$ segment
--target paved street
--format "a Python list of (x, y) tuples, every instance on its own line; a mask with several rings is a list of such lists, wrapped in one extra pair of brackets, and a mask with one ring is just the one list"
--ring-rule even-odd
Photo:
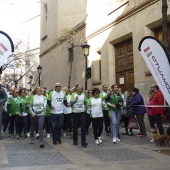
[(53, 145), (51, 138), (49, 139), (45, 138), (45, 148), (43, 149), (39, 148), (39, 142), (40, 141), (36, 140), (34, 145), (29, 144), (29, 138), (25, 139), (11, 139), (7, 133), (2, 133), (3, 140), (0, 141), (0, 170), (28, 170), (32, 169), (37, 170), (51, 170), (55, 169), (60, 170), (73, 170), (77, 169), (88, 170), (142, 170), (170, 170), (170, 156), (166, 155), (154, 150), (164, 149), (165, 150), (170, 149), (170, 147), (157, 147), (148, 141), (152, 138), (150, 133), (147, 139), (142, 139), (138, 137), (132, 136), (127, 136), (121, 135), (121, 141), (116, 144), (112, 144), (112, 136), (106, 137), (103, 132), (103, 143), (99, 145), (95, 145), (92, 133), (92, 129), (90, 129), (90, 133), (87, 137), (87, 141), (89, 144), (87, 148), (82, 148), (79, 141), (79, 146), (73, 146), (70, 136), (62, 137), (62, 145)]

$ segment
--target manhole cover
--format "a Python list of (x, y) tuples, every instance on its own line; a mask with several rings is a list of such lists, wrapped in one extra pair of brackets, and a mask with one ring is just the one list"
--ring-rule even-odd
[(159, 150), (153, 150), (156, 152), (170, 156), (170, 149), (161, 149)]

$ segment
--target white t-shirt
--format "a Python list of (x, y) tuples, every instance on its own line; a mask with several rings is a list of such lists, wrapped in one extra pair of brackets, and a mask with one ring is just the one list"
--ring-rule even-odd
[(72, 99), (70, 100), (75, 101), (75, 99), (78, 95), (78, 99), (76, 103), (74, 104), (73, 105), (73, 112), (76, 113), (80, 113), (85, 112), (85, 104), (84, 106), (85, 98), (85, 94), (83, 93), (79, 94), (75, 93), (72, 94)]
[(53, 91), (49, 94), (48, 100), (49, 98), (51, 101), (51, 106), (52, 104), (55, 108), (56, 109), (52, 109), (52, 114), (59, 114), (64, 113), (64, 102), (63, 104), (65, 97), (66, 99), (65, 93), (62, 91), (59, 92)]
[[(72, 113), (72, 109), (70, 105), (70, 107), (66, 107), (64, 104), (64, 114), (68, 114)], [(67, 99), (67, 103), (70, 104), (71, 99), (71, 95), (67, 95), (66, 97)]]
[(102, 98), (98, 97), (100, 98), (97, 98), (91, 97), (88, 102), (88, 103), (91, 107), (91, 114), (93, 118), (102, 117), (103, 117), (102, 106), (102, 101), (103, 103)]

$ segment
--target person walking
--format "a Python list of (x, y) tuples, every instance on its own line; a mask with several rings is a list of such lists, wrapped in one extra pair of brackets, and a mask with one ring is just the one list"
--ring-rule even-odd
[(42, 91), (40, 87), (36, 87), (33, 91), (29, 101), (29, 108), (31, 116), (31, 136), (30, 134), (31, 139), (30, 144), (34, 144), (34, 139), (33, 137), (35, 129), (37, 125), (37, 120), (38, 122), (38, 129), (39, 133), (40, 147), (43, 148), (44, 148), (43, 133), (43, 129), (44, 121), (45, 117), (46, 107), (47, 102), (45, 96), (42, 95)]
[(146, 108), (145, 107), (143, 98), (139, 92), (139, 89), (137, 88), (133, 88), (133, 89), (132, 93), (134, 97), (132, 102), (131, 105), (132, 107), (133, 105), (133, 109), (134, 113), (135, 114), (139, 125), (140, 131), (136, 136), (138, 136), (142, 138), (146, 138), (147, 137), (145, 124), (144, 120), (144, 116), (146, 112)]
[(67, 103), (66, 96), (65, 92), (61, 90), (61, 85), (60, 83), (56, 83), (54, 87), (55, 89), (49, 93), (48, 97), (47, 102), (49, 106), (52, 110), (51, 121), (52, 121), (53, 133), (53, 143), (54, 145), (61, 144), (61, 131), (63, 126), (64, 116), (64, 105), (67, 106)]
[(115, 145), (117, 141), (120, 141), (119, 134), (119, 125), (121, 113), (121, 107), (123, 104), (122, 94), (118, 91), (118, 87), (117, 84), (115, 84), (111, 86), (111, 92), (110, 97), (106, 100), (108, 101), (107, 103), (111, 117), (112, 127), (113, 138), (113, 142)]
[[(103, 107), (102, 107), (104, 119), (105, 130), (106, 136), (109, 136), (110, 134), (109, 127), (110, 129), (110, 120), (109, 116), (108, 107), (105, 100), (104, 102), (103, 100)], [(103, 92), (100, 93), (100, 97), (105, 97), (107, 94), (107, 90), (108, 90), (106, 85), (104, 85), (102, 86)]]
[(87, 107), (87, 100), (84, 93), (83, 92), (83, 88), (81, 84), (77, 84), (75, 87), (75, 92), (72, 93), (71, 99), (71, 103), (73, 110), (73, 114), (72, 112), (73, 118), (73, 143), (74, 145), (78, 145), (78, 128), (80, 124), (81, 130), (81, 144), (84, 148), (85, 147), (89, 144), (86, 141), (86, 109), (85, 107)]
[(65, 105), (64, 114), (64, 118), (63, 131), (63, 135), (66, 136), (66, 135), (65, 131), (68, 130), (69, 130), (69, 132), (71, 135), (72, 137), (72, 119), (71, 121), (72, 117), (72, 110), (70, 102), (71, 100), (71, 94), (70, 96), (69, 91), (67, 87), (64, 87), (63, 90), (65, 92), (67, 101), (67, 108)]
[[(21, 127), (22, 128), (23, 126), (24, 132), (24, 138), (27, 138), (27, 134), (28, 124), (27, 125), (28, 121), (28, 116), (29, 108), (27, 106), (27, 95), (25, 90), (24, 89), (20, 89), (19, 92), (20, 98), (21, 96), (22, 106), (22, 118), (20, 123), (22, 124)], [(22, 131), (22, 129), (19, 130)]]
[(7, 103), (7, 112), (9, 116), (10, 120), (10, 126), (11, 138), (14, 138), (15, 137), (14, 134), (14, 124), (15, 122), (16, 137), (18, 139), (19, 139), (19, 135), (20, 127), (19, 128), (20, 122), (20, 116), (22, 116), (22, 102), (21, 97), (17, 94), (19, 93), (18, 89), (14, 89), (13, 94), (13, 96), (9, 97)]
[(93, 131), (95, 142), (97, 145), (101, 143), (102, 143), (102, 139), (101, 135), (103, 130), (103, 113), (102, 109), (103, 101), (109, 96), (108, 94), (104, 97), (100, 97), (100, 90), (97, 88), (93, 88), (92, 92), (93, 96), (88, 100), (88, 104), (90, 108), (92, 121)]
[[(87, 108), (86, 109), (86, 135), (90, 134), (89, 133), (89, 128), (91, 123), (91, 119), (89, 107)], [(87, 96), (87, 102), (88, 104), (88, 100), (92, 97), (92, 90), (88, 90), (87, 93), (86, 98)]]

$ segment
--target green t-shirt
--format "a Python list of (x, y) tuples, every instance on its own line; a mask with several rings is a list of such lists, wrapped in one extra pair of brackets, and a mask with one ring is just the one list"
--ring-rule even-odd
[(22, 103), (21, 97), (19, 95), (17, 98), (9, 97), (7, 103), (8, 105), (9, 103), (9, 113), (11, 113), (13, 115), (19, 115), (17, 114), (21, 113), (21, 109), (20, 106)]
[(111, 93), (110, 96), (109, 103), (116, 105), (116, 108), (109, 107), (109, 111), (116, 111), (121, 109), (121, 105), (120, 107), (119, 103), (122, 102), (123, 98), (122, 100), (122, 96), (121, 93), (118, 93), (117, 97), (114, 93)]

